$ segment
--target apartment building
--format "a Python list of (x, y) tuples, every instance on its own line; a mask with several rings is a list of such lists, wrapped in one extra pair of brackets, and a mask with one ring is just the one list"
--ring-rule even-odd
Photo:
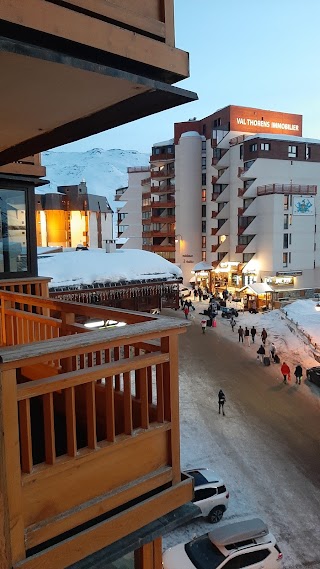
[(128, 186), (116, 189), (115, 200), (120, 203), (117, 209), (117, 247), (125, 249), (142, 249), (142, 220), (141, 216), (142, 190), (141, 182), (150, 172), (149, 166), (142, 166), (140, 167), (130, 167), (127, 169), (128, 177)]
[(319, 281), (320, 271), (320, 243), (317, 228), (317, 213), (320, 205), (317, 188), (320, 178), (320, 140), (302, 138), (302, 116), (244, 107), (228, 106), (201, 120), (196, 120), (175, 124), (175, 213), (177, 250), (176, 261), (182, 268), (186, 284), (193, 278), (192, 268), (201, 261), (205, 261), (214, 268), (214, 284), (237, 291), (249, 283), (264, 283), (274, 290), (298, 290), (314, 288)]
[(152, 153), (150, 157), (150, 177), (146, 178), (142, 181), (143, 186), (142, 201), (142, 249), (157, 253), (170, 261), (175, 262), (175, 154), (174, 139), (154, 144), (152, 148)]
[(106, 197), (88, 193), (86, 182), (82, 182), (78, 185), (58, 186), (56, 193), (36, 194), (36, 220), (37, 246), (75, 247), (80, 244), (92, 248), (104, 248), (106, 241), (113, 239), (113, 212)]

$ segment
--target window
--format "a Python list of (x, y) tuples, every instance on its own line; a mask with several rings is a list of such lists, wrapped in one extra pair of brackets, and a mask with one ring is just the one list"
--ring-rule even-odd
[(227, 254), (224, 252), (219, 252), (217, 256), (219, 262), (221, 262), (225, 256)]
[(240, 569), (254, 565), (262, 561), (268, 557), (272, 553), (267, 549), (262, 549), (264, 550), (252, 551), (248, 553), (243, 553), (235, 557), (229, 561), (224, 565), (224, 569)]
[(248, 263), (252, 258), (254, 255), (254, 253), (243, 253), (243, 261), (244, 263)]
[(142, 231), (145, 232), (149, 232), (151, 229), (150, 225), (143, 225)]
[(202, 152), (206, 152), (206, 140), (205, 140), (203, 141), (202, 142)]
[(270, 143), (261, 143), (260, 145), (260, 149), (263, 151), (269, 151), (270, 149)]
[(284, 210), (288, 210), (289, 206), (289, 202), (288, 195), (284, 195)]
[(291, 252), (289, 252), (289, 264), (291, 264)]
[(203, 156), (202, 159), (202, 167), (203, 169), (206, 168), (206, 157)]
[(202, 185), (206, 185), (206, 174), (204, 173), (202, 173)]
[(206, 236), (202, 236), (202, 248), (205, 249), (206, 247)]
[(119, 213), (118, 216), (118, 220), (119, 222), (123, 220), (124, 220), (127, 215), (127, 213)]
[(308, 160), (311, 158), (311, 147), (308, 145), (306, 145), (305, 150), (305, 159)]
[(202, 221), (202, 233), (206, 233), (206, 221)]
[(219, 219), (218, 222), (218, 229), (220, 229), (227, 220), (225, 219)]
[(221, 126), (221, 118), (217, 118), (219, 119), (214, 119), (213, 123), (213, 127), (216, 127)]
[(205, 488), (203, 489), (195, 490), (195, 493), (194, 502), (206, 499), (211, 497), (217, 494), (217, 492), (216, 488)]
[(168, 154), (173, 154), (174, 152), (174, 148), (172, 146), (168, 146), (167, 151)]
[(142, 219), (149, 219), (151, 216), (151, 211), (145, 211), (147, 212), (142, 212)]
[(202, 217), (204, 217), (205, 219), (206, 215), (206, 205), (202, 205)]
[(250, 152), (256, 152), (258, 150), (258, 146), (257, 143), (253, 143), (255, 144), (251, 144), (249, 147)]
[(240, 235), (238, 239), (238, 244), (241, 245), (247, 245), (251, 242), (254, 237), (254, 235)]
[(289, 237), (289, 243), (291, 246), (292, 242), (292, 235), (290, 232)]
[(243, 144), (241, 144), (240, 147), (240, 160), (244, 159), (243, 158)]
[(202, 261), (206, 261), (206, 251), (202, 251)]
[(289, 222), (289, 218), (288, 214), (284, 214), (284, 230), (288, 229)]
[(284, 234), (283, 237), (283, 248), (286, 249), (288, 248), (288, 234)]
[(205, 202), (206, 200), (206, 190), (203, 189), (202, 192), (202, 202)]
[(0, 189), (0, 272), (13, 273), (28, 270), (27, 256), (26, 217), (26, 195), (24, 190), (12, 190)]
[(118, 232), (121, 233), (125, 231), (128, 227), (128, 225), (119, 225), (118, 228)]
[(205, 122), (202, 126), (202, 134), (205, 135), (206, 135), (206, 126)]
[(288, 147), (288, 157), (292, 158), (296, 158), (298, 156), (297, 147), (298, 146), (290, 145)]
[(285, 252), (283, 254), (283, 267), (287, 267), (288, 263), (288, 254), (289, 253)]

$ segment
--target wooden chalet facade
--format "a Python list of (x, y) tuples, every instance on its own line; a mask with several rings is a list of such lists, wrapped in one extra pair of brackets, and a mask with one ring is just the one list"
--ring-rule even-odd
[[(37, 153), (195, 99), (196, 95), (171, 85), (189, 74), (188, 54), (174, 47), (173, 0), (27, 0), (2, 0), (0, 4), (0, 56), (3, 88), (0, 92), (1, 123), (0, 142), (1, 224), (0, 261), (0, 569), (101, 569), (123, 567), (130, 569), (161, 569), (161, 534), (193, 516), (193, 481), (181, 474), (179, 443), (178, 336), (186, 330), (185, 322), (140, 313), (49, 298), (48, 280), (37, 276), (34, 188), (45, 174)], [(82, 326), (81, 318), (124, 321), (125, 327), (94, 331)]]

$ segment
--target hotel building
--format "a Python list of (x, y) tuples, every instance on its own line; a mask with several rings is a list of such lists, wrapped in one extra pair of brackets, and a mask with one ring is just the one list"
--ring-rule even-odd
[(120, 203), (117, 209), (117, 247), (125, 249), (142, 249), (142, 228), (141, 207), (141, 203), (143, 188), (141, 184), (142, 180), (151, 172), (149, 166), (142, 166), (140, 167), (130, 167), (127, 169), (128, 177), (128, 186), (117, 189), (115, 195), (115, 201)]
[(320, 276), (320, 242), (317, 230), (317, 213), (320, 205), (317, 188), (320, 177), (320, 140), (302, 138), (302, 116), (244, 107), (228, 106), (201, 120), (195, 120), (175, 124), (175, 262), (182, 267), (185, 284), (193, 279), (193, 268), (201, 261), (214, 268), (213, 272), (215, 284), (235, 290), (254, 283), (263, 283), (274, 291), (291, 289), (298, 290), (315, 288)]

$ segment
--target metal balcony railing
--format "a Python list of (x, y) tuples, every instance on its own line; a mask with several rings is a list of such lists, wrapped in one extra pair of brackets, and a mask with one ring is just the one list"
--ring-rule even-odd
[(278, 194), (285, 194), (308, 195), (317, 195), (317, 185), (308, 185), (286, 184), (268, 184), (270, 185), (258, 186), (257, 189), (257, 195), (259, 196), (263, 195)]

